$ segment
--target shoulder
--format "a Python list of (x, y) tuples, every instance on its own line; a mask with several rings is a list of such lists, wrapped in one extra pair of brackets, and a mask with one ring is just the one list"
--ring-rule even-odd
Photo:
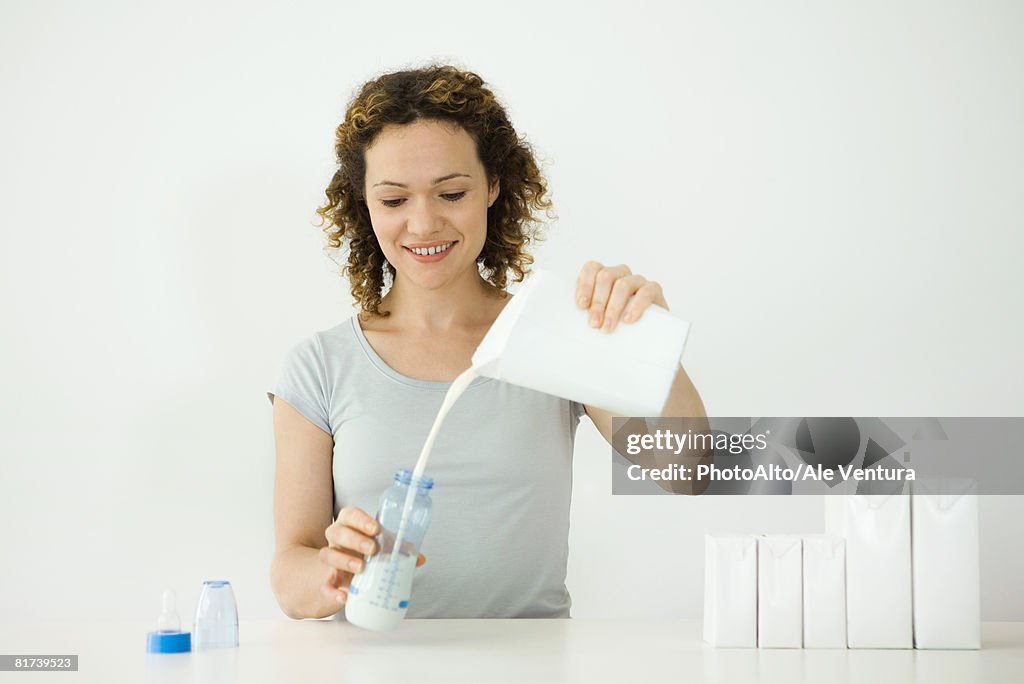
[(339, 356), (359, 347), (356, 331), (354, 329), (355, 319), (351, 316), (335, 326), (308, 334), (291, 343), (285, 354), (286, 362), (300, 362), (304, 365), (316, 365), (323, 366), (328, 359)]

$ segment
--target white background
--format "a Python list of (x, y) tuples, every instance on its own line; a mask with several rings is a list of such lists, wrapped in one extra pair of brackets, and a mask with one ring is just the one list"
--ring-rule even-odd
[[(623, 264), (663, 285), (672, 311), (694, 323), (684, 362), (712, 415), (1024, 416), (1020, 256), (1024, 248), (1024, 5), (1016, 2), (558, 3), (377, 3), (7, 2), (0, 6), (2, 346), (0, 607), (6, 617), (157, 618), (163, 587), (177, 588), (181, 615), (188, 621), (203, 578), (231, 579), (243, 618), (282, 616), (271, 592), (273, 446), (267, 389), (288, 346), (349, 316), (352, 301), (323, 248), (315, 213), (333, 169), (333, 133), (356, 86), (382, 72), (441, 59), (478, 72), (491, 85), (544, 163), (559, 217), (537, 263), (572, 271), (588, 258)], [(610, 450), (587, 420), (577, 442), (569, 578), (576, 616), (701, 616), (704, 533), (822, 531), (822, 502), (817, 497), (611, 497)], [(1022, 497), (987, 497), (981, 501), (983, 619), (1023, 619)]]

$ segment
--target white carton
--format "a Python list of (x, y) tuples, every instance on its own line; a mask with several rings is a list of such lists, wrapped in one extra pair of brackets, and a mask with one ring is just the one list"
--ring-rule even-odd
[(902, 494), (888, 495), (826, 495), (826, 533), (845, 537), (846, 544), (847, 643), (849, 648), (913, 648), (910, 530), (910, 497)]
[(753, 648), (757, 646), (757, 541), (753, 536), (732, 535), (724, 536), (706, 535), (704, 626), (703, 633), (705, 642), (716, 647), (742, 647)]
[(803, 642), (805, 648), (847, 648), (846, 614), (845, 541), (842, 537), (822, 535), (804, 535), (803, 540)]
[(659, 305), (650, 306), (636, 322), (619, 324), (610, 335), (588, 325), (588, 311), (578, 308), (575, 302), (576, 279), (537, 268), (499, 315), (473, 354), (472, 367), (481, 375), (608, 410), (624, 416), (660, 417), (678, 370), (690, 326)]
[(922, 649), (980, 649), (980, 589), (978, 504), (976, 483), (966, 481), (946, 481), (941, 483), (914, 482), (912, 500), (912, 542), (914, 597), (913, 619), (915, 647)]
[(791, 535), (765, 535), (758, 538), (758, 646), (762, 648), (802, 648), (802, 546), (800, 537)]

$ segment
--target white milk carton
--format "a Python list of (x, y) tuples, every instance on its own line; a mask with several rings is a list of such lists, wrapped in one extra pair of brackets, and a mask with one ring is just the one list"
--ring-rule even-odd
[(803, 636), (804, 648), (847, 648), (846, 614), (845, 541), (842, 537), (823, 535), (804, 535), (803, 540)]
[(800, 536), (786, 535), (766, 535), (758, 537), (758, 646), (762, 648), (802, 648), (802, 545)]
[(845, 537), (846, 544), (847, 641), (849, 648), (913, 648), (910, 525), (910, 497), (902, 494), (889, 495), (829, 495), (825, 497), (827, 534)]
[(914, 482), (912, 492), (912, 545), (914, 596), (913, 616), (915, 646), (920, 649), (980, 649), (980, 600), (979, 533), (977, 488), (975, 482), (961, 481)]
[(578, 308), (575, 301), (576, 279), (537, 268), (502, 311), (474, 353), (471, 366), (478, 374), (611, 411), (624, 416), (659, 417), (679, 369), (689, 325), (655, 304), (647, 308), (640, 319), (631, 323), (620, 322), (613, 333), (605, 333), (588, 325), (588, 310)]
[(734, 535), (722, 536), (706, 535), (704, 623), (703, 638), (709, 645), (717, 647), (740, 647), (753, 648), (757, 646), (757, 540), (751, 536)]

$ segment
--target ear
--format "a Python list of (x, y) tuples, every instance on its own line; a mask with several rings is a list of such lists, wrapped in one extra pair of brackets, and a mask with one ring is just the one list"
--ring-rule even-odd
[(494, 202), (500, 194), (500, 186), (499, 179), (495, 178), (491, 184), (489, 189), (488, 200), (488, 207), (492, 206)]

